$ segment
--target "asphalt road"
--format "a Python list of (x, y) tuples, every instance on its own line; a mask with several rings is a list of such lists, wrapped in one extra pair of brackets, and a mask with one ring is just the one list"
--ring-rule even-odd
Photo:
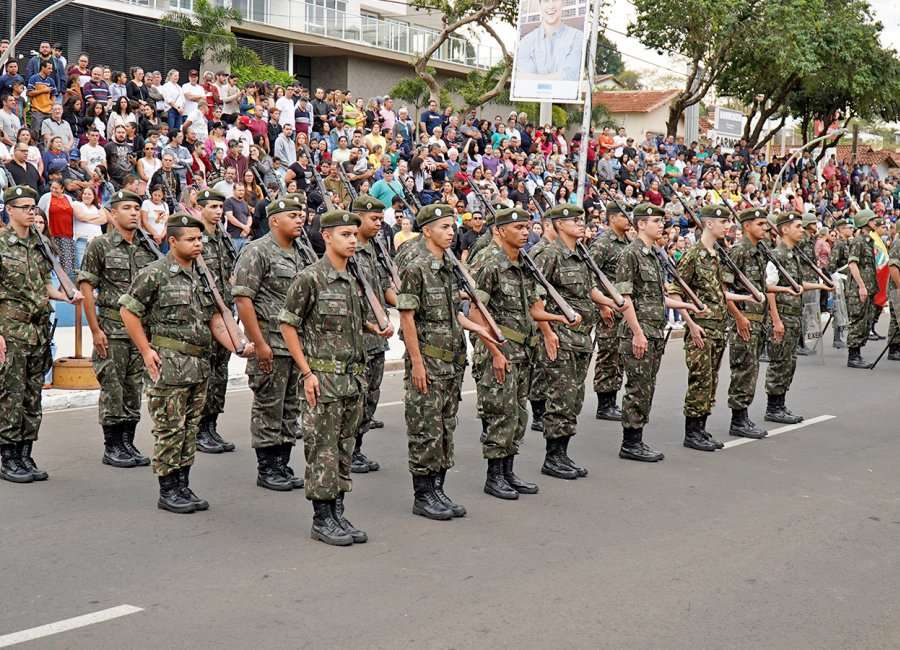
[[(837, 417), (774, 437), (709, 454), (683, 449), (681, 405), (686, 375), (680, 341), (668, 344), (647, 439), (667, 453), (664, 463), (648, 465), (618, 460), (619, 427), (593, 420), (593, 395), (589, 395), (571, 455), (590, 469), (590, 477), (570, 482), (539, 475), (543, 441), (531, 431), (517, 465), (522, 475), (540, 484), (540, 494), (505, 503), (482, 493), (483, 472), (473, 394), (465, 395), (456, 439), (457, 465), (449, 474), (447, 491), (469, 509), (466, 519), (435, 523), (412, 515), (399, 373), (386, 377), (379, 415), (388, 426), (371, 434), (366, 449), (383, 470), (356, 478), (347, 502), (349, 518), (371, 536), (368, 544), (336, 549), (308, 539), (311, 511), (301, 492), (275, 493), (257, 488), (247, 426), (250, 392), (230, 393), (221, 430), (240, 446), (236, 454), (200, 455), (193, 475), (196, 491), (212, 503), (210, 511), (181, 517), (156, 510), (156, 482), (149, 469), (117, 470), (100, 465), (101, 446), (94, 409), (47, 414), (35, 456), (52, 474), (47, 484), (0, 485), (0, 536), (2, 540), (0, 648), (14, 639), (5, 635), (128, 604), (142, 611), (23, 643), (20, 648), (400, 648), (827, 649), (900, 648), (900, 512), (898, 468), (897, 391), (900, 363), (884, 361), (875, 372), (847, 370), (843, 355), (827, 347), (824, 367), (802, 358), (788, 405), (803, 415)], [(711, 425), (727, 441), (726, 373)], [(149, 427), (142, 422), (138, 445), (150, 449)], [(750, 414), (761, 423), (765, 397), (759, 397)], [(873, 358), (882, 345), (871, 342), (864, 352)]]

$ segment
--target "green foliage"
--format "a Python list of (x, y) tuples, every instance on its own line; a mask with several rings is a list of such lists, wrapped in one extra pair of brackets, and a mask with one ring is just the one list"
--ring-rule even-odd
[(464, 100), (467, 110), (478, 108), (494, 97), (488, 96), (497, 84), (499, 79), (507, 73), (507, 61), (502, 61), (486, 71), (472, 70), (463, 80), (455, 79), (445, 86), (456, 93)]
[(435, 12), (441, 14), (444, 24), (450, 24), (464, 17), (475, 13), (483, 8), (488, 8), (489, 19), (497, 19), (515, 27), (518, 14), (518, 0), (462, 0), (411, 0), (410, 5), (419, 10)]
[(237, 40), (231, 29), (231, 23), (239, 24), (243, 21), (240, 12), (230, 7), (217, 6), (210, 0), (194, 0), (192, 13), (172, 10), (163, 15), (160, 20), (161, 25), (182, 32), (182, 55), (188, 60), (198, 58), (205, 61), (209, 60), (240, 64), (248, 56), (248, 50), (238, 45)]
[(616, 45), (608, 38), (602, 34), (598, 35), (597, 49), (595, 63), (595, 69), (597, 74), (606, 74), (619, 75), (625, 71), (625, 66), (620, 53)]
[[(430, 97), (430, 91), (425, 81), (417, 77), (400, 79), (387, 93), (393, 98), (401, 100), (410, 104), (415, 108), (415, 114), (410, 116), (416, 121), (419, 112), (419, 108), (427, 104)], [(442, 108), (453, 104), (451, 94), (457, 86), (456, 79), (441, 85), (439, 104)], [(435, 74), (435, 69), (429, 69), (429, 74)]]
[(237, 76), (240, 84), (256, 81), (261, 82), (268, 82), (271, 84), (284, 86), (294, 83), (294, 78), (290, 73), (278, 69), (273, 66), (262, 63), (258, 56), (255, 52), (250, 51), (251, 56), (247, 56), (242, 62), (231, 66), (231, 72)]
[[(609, 127), (614, 128), (618, 126), (604, 105), (597, 105), (592, 108), (591, 115), (591, 125), (596, 128), (602, 128)], [(583, 119), (583, 110), (573, 110), (567, 113), (567, 126), (572, 125), (580, 127)]]
[(638, 72), (631, 70), (624, 70), (621, 72), (616, 74), (615, 78), (625, 89), (632, 90), (638, 90), (642, 89), (641, 76)]

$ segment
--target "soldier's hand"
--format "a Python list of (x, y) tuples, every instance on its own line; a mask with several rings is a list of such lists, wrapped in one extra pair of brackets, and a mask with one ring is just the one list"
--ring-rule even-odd
[(428, 384), (426, 371), (424, 363), (413, 364), (411, 377), (414, 388), (420, 393), (424, 395), (428, 395)]
[(601, 306), (599, 309), (601, 317), (607, 327), (612, 327), (614, 323), (613, 317), (613, 310), (605, 306)]
[(544, 344), (548, 359), (551, 361), (555, 361), (558, 355), (559, 343), (559, 338), (557, 334), (551, 330), (550, 335), (544, 337)]
[(66, 302), (69, 304), (73, 304), (81, 302), (84, 298), (83, 294), (79, 290), (75, 290), (72, 299), (67, 298)]
[(310, 374), (303, 382), (303, 387), (306, 400), (310, 407), (313, 408), (317, 405), (317, 401), (320, 394), (320, 389), (319, 382), (315, 374)]
[(6, 342), (4, 337), (0, 335), (0, 364), (5, 363), (6, 357)]
[(799, 290), (794, 290), (793, 288), (789, 287), (788, 286), (787, 291), (788, 294), (793, 296), (798, 297), (802, 296), (803, 292), (802, 288)]
[(648, 340), (642, 331), (638, 334), (633, 335), (632, 340), (632, 349), (634, 357), (639, 360), (642, 359), (648, 348)]
[(147, 352), (143, 354), (143, 358), (145, 366), (147, 369), (150, 377), (153, 382), (158, 381), (160, 377), (161, 361), (156, 351), (151, 348), (148, 348)]
[(695, 324), (690, 326), (690, 330), (691, 338), (695, 346), (699, 349), (704, 349), (704, 342), (705, 332), (702, 327)]
[(570, 323), (567, 319), (565, 324), (569, 327), (577, 327), (581, 324), (583, 319), (582, 318), (581, 314), (576, 312), (575, 315), (575, 321)]
[(746, 317), (739, 315), (735, 321), (737, 333), (741, 340), (748, 343), (750, 339), (750, 321)]
[(785, 328), (783, 322), (779, 319), (778, 321), (773, 323), (773, 338), (775, 342), (779, 343), (783, 340), (785, 332)]
[(492, 357), (492, 368), (495, 379), (499, 383), (504, 383), (505, 381), (506, 374), (509, 368), (509, 363), (505, 356), (501, 353), (499, 353)]
[(273, 352), (271, 348), (267, 343), (263, 342), (256, 350), (256, 357), (258, 366), (261, 372), (268, 374), (272, 372), (273, 366)]
[(92, 333), (93, 343), (94, 348), (101, 359), (106, 359), (108, 355), (108, 340), (106, 334), (102, 329), (98, 328), (97, 331)]
[(859, 287), (858, 291), (859, 299), (861, 303), (865, 303), (868, 298), (868, 291), (864, 285)]
[(243, 351), (239, 354), (243, 358), (250, 358), (255, 356), (256, 354), (255, 344), (251, 342), (247, 342), (244, 346)]

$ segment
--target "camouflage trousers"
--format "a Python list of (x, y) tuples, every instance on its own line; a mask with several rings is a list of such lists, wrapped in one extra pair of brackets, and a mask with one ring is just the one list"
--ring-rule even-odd
[(847, 303), (849, 319), (847, 339), (847, 346), (851, 348), (865, 346), (872, 327), (878, 317), (878, 307), (874, 304), (874, 295), (869, 295), (865, 302), (860, 302), (856, 283), (851, 281), (847, 293)]
[(619, 352), (625, 377), (625, 391), (622, 402), (622, 427), (638, 429), (642, 428), (648, 423), (656, 384), (656, 378), (665, 349), (665, 340), (661, 338), (649, 338), (647, 350), (641, 359), (634, 358), (632, 347), (632, 339), (623, 337), (619, 339)]
[(368, 429), (369, 425), (372, 420), (380, 398), (380, 390), (384, 375), (385, 353), (382, 350), (367, 358), (366, 369), (366, 380), (368, 387), (366, 395), (362, 419), (360, 425), (358, 435), (362, 436)]
[(496, 381), (492, 368), (490, 355), (481, 361), (480, 377), (476, 386), (478, 410), (486, 424), (487, 433), (483, 448), (483, 456), (487, 459), (498, 459), (517, 454), (528, 422), (527, 400), (529, 392), (530, 376), (529, 359), (510, 363), (503, 384)]
[(140, 353), (135, 345), (128, 339), (117, 339), (109, 338), (108, 343), (108, 350), (106, 359), (101, 359), (95, 350), (92, 356), (92, 365), (100, 386), (98, 405), (99, 422), (102, 427), (128, 422), (137, 422), (140, 418), (141, 396), (143, 386), (144, 364)]
[(731, 374), (728, 405), (732, 409), (748, 409), (754, 400), (759, 369), (759, 358), (766, 343), (767, 332), (763, 322), (750, 322), (750, 341), (744, 342), (733, 329), (729, 335), (729, 355)]
[(313, 409), (305, 400), (301, 400), (304, 449), (306, 463), (305, 478), (305, 495), (308, 500), (329, 500), (337, 498), (341, 492), (350, 492), (352, 488), (350, 471), (351, 457), (364, 407), (364, 393), (327, 402), (319, 401)]
[(689, 333), (685, 331), (684, 347), (685, 351), (685, 358), (688, 374), (687, 388), (684, 399), (683, 414), (687, 417), (702, 417), (709, 414), (714, 406), (720, 368), (726, 344), (725, 331), (714, 331), (706, 329), (707, 334), (702, 349), (695, 345)]
[(232, 353), (218, 343), (214, 341), (211, 347), (209, 359), (210, 371), (207, 390), (207, 396), (203, 414), (203, 417), (216, 416), (224, 412), (225, 396), (227, 389), (229, 375), (228, 366)]
[(545, 439), (567, 438), (576, 435), (577, 419), (582, 409), (585, 392), (585, 384), (591, 353), (560, 349), (554, 362), (547, 358), (543, 345), (541, 356), (545, 364), (547, 380), (546, 401), (543, 419), (544, 430), (543, 434)]
[(890, 345), (896, 345), (900, 344), (900, 328), (898, 328), (898, 316), (897, 307), (890, 301), (889, 306), (890, 319), (888, 335), (888, 340)]
[(407, 429), (409, 465), (410, 472), (415, 475), (429, 475), (454, 466), (454, 435), (457, 423), (457, 417), (463, 373), (448, 377), (429, 377), (428, 390), (427, 394), (423, 394), (414, 388), (407, 370), (405, 385), (405, 417)]
[(622, 365), (619, 354), (619, 340), (616, 334), (618, 319), (615, 319), (614, 324), (611, 328), (606, 327), (602, 320), (597, 324), (595, 345), (597, 350), (594, 372), (593, 385), (594, 393), (611, 393), (618, 392), (621, 388), (623, 380), (623, 374)]
[(783, 395), (788, 392), (796, 370), (796, 348), (802, 333), (802, 329), (799, 319), (788, 317), (781, 317), (785, 328), (785, 333), (781, 343), (776, 343), (773, 337), (769, 342), (769, 348), (768, 352), (769, 362), (766, 374), (766, 394), (771, 395)]
[(193, 465), (196, 448), (196, 437), (203, 412), (207, 386), (205, 381), (196, 384), (181, 386), (150, 386), (147, 390), (147, 406), (152, 422), (152, 434), (154, 438), (154, 450), (152, 462), (153, 471), (161, 477)]
[(50, 358), (48, 344), (34, 345), (9, 337), (5, 337), (7, 348), (5, 361), (0, 367), (0, 444), (4, 445), (37, 440), (42, 417), (41, 403), (43, 379), (52, 362)]
[(532, 401), (539, 401), (547, 399), (548, 386), (547, 385), (549, 380), (547, 372), (546, 359), (545, 355), (537, 355), (531, 366), (531, 374), (528, 399)]
[(272, 373), (261, 373), (254, 358), (249, 360), (247, 366), (248, 384), (253, 393), (250, 427), (252, 448), (261, 448), (284, 444), (295, 444), (296, 440), (302, 437), (300, 423), (301, 404), (300, 393), (300, 373), (290, 356), (274, 356)]

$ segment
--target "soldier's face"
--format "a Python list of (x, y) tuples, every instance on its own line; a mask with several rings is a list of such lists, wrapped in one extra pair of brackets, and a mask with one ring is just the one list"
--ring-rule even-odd
[(585, 223), (583, 218), (578, 218), (574, 219), (567, 219), (557, 220), (554, 226), (559, 233), (563, 233), (570, 237), (580, 239), (584, 237), (585, 231)]
[(133, 231), (140, 225), (140, 206), (135, 202), (131, 201), (127, 201), (116, 204), (113, 208), (113, 214), (117, 225), (124, 230)]
[[(650, 239), (654, 241), (660, 237), (664, 228), (664, 224), (663, 217), (657, 216), (652, 216), (647, 219), (637, 223), (643, 223), (643, 231)], [(639, 230), (641, 229), (639, 224)]]
[(302, 211), (295, 211), (283, 212), (274, 216), (271, 224), (271, 228), (284, 237), (293, 240), (300, 236), (304, 221), (304, 215)]
[(515, 248), (522, 248), (527, 241), (529, 232), (529, 224), (526, 222), (514, 222), (498, 227), (497, 229), (503, 242)]
[(708, 219), (708, 228), (713, 235), (718, 241), (724, 238), (729, 226), (729, 221), (726, 219), (717, 218), (719, 219)]
[(223, 202), (207, 202), (202, 208), (201, 215), (206, 223), (213, 225), (221, 221), (223, 210)]
[(35, 223), (36, 207), (34, 199), (19, 199), (14, 203), (7, 203), (7, 209), (11, 223), (20, 227), (29, 227)]
[(329, 249), (339, 256), (346, 259), (353, 256), (356, 251), (358, 226), (339, 226), (323, 230), (323, 237)]
[(179, 237), (172, 236), (168, 237), (170, 247), (178, 258), (185, 260), (192, 260), (197, 258), (202, 252), (202, 234), (200, 228), (184, 228)]
[(768, 224), (765, 218), (761, 218), (757, 219), (753, 219), (745, 223), (744, 228), (749, 236), (756, 240), (760, 240), (766, 237), (766, 235), (768, 228)]
[(370, 239), (378, 233), (381, 227), (383, 216), (382, 212), (365, 212), (360, 214), (362, 223), (359, 230), (362, 235), (368, 239)]
[(799, 221), (785, 224), (781, 227), (780, 234), (782, 238), (792, 244), (795, 244), (802, 240), (804, 232), (802, 225)]
[(452, 243), (454, 235), (453, 223), (454, 217), (444, 217), (423, 227), (423, 235), (442, 250), (449, 248)]

